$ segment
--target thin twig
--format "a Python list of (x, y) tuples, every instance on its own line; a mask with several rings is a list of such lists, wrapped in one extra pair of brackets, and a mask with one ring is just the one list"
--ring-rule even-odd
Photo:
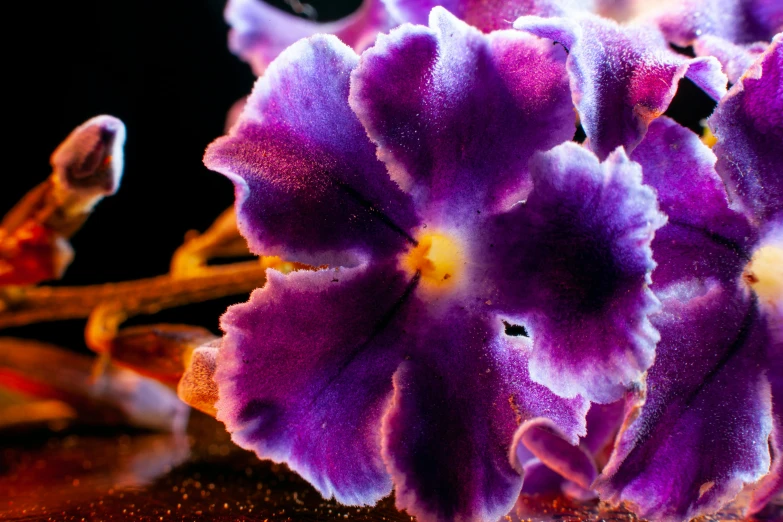
[(164, 309), (234, 295), (247, 293), (264, 284), (267, 265), (254, 261), (206, 267), (203, 272), (188, 278), (177, 278), (167, 275), (133, 281), (76, 287), (31, 287), (4, 293), (0, 289), (0, 302), (6, 307), (0, 313), (0, 329), (47, 321), (87, 318), (95, 308), (103, 303), (112, 302), (119, 303), (128, 315), (152, 314)]

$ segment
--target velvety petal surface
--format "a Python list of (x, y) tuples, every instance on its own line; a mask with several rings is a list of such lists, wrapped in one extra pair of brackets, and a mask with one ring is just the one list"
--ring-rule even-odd
[(356, 12), (343, 19), (328, 23), (320, 23), (301, 18), (277, 8), (261, 0), (229, 0), (224, 11), (224, 18), (231, 28), (229, 35), (229, 46), (232, 52), (251, 65), (256, 75), (261, 76), (271, 62), (286, 48), (299, 40), (319, 33), (326, 34), (335, 34), (342, 41), (359, 52), (372, 45), (378, 32), (387, 30), (391, 25), (388, 15), (380, 0), (364, 0)]
[(759, 236), (744, 215), (729, 208), (728, 194), (722, 181), (715, 170), (716, 157), (696, 134), (666, 117), (661, 117), (652, 123), (645, 138), (630, 157), (642, 166), (644, 182), (656, 189), (661, 211), (668, 216), (668, 223), (656, 233), (653, 243), (654, 256), (658, 266), (653, 274), (654, 288), (661, 288), (680, 279), (716, 277), (731, 285), (736, 280), (748, 261), (753, 245)]
[(317, 36), (296, 43), (281, 55), (258, 81), (238, 121), (227, 136), (220, 138), (208, 147), (204, 160), (208, 167), (227, 176), (235, 184), (238, 226), (254, 254), (280, 255), (287, 260), (314, 264), (358, 264), (356, 259), (395, 253), (411, 241), (408, 231), (418, 223), (411, 201), (389, 177), (383, 164), (376, 159), (375, 148), (348, 104), (349, 77), (359, 57), (333, 36)]
[(718, 140), (714, 148), (718, 158), (717, 169), (729, 188), (733, 203), (751, 216), (758, 223), (764, 223), (783, 210), (783, 103), (783, 34), (776, 36), (772, 44), (719, 104), (714, 114), (707, 122)]
[(392, 15), (399, 21), (426, 25), (431, 10), (437, 6), (441, 6), (462, 20), (484, 32), (506, 29), (510, 29), (513, 21), (523, 15), (556, 16), (562, 15), (569, 11), (591, 9), (594, 3), (589, 0), (435, 0), (383, 0)]
[(350, 269), (295, 272), (286, 276), (269, 269), (267, 286), (254, 292), (249, 302), (231, 307), (220, 322), (225, 335), (218, 357), (215, 381), (218, 385), (217, 419), (223, 421), (236, 444), (254, 451), (260, 457), (286, 463), (316, 487), (325, 498), (334, 497), (343, 504), (372, 504), (391, 492), (392, 483), (381, 457), (381, 418), (392, 394), (392, 376), (402, 360), (399, 347), (409, 343), (405, 333), (411, 282), (391, 265), (378, 264)]
[(562, 399), (529, 379), (525, 354), (515, 343), (503, 338), (503, 324), (498, 320), (494, 325), (485, 317), (475, 316), (456, 306), (440, 319), (434, 320), (427, 334), (418, 337), (422, 348), (399, 367), (394, 377), (394, 399), (384, 419), (384, 457), (394, 478), (397, 506), (416, 516), (419, 521), (496, 521), (511, 510), (520, 492), (523, 480), (508, 461), (509, 445), (519, 423), (528, 418), (546, 416), (573, 441), (584, 432), (584, 420), (588, 403), (580, 398)]
[(564, 69), (565, 55), (561, 49), (519, 32), (507, 31), (484, 35), (439, 7), (432, 11), (429, 27), (405, 25), (380, 38), (376, 46), (366, 52), (352, 78), (351, 104), (379, 148), (379, 156), (386, 162), (394, 179), (413, 196), (427, 226), (459, 226), (479, 218), (482, 212), (506, 208), (529, 192), (528, 160), (535, 151), (547, 149), (573, 137), (574, 119)]
[(734, 44), (746, 44), (762, 41), (770, 41), (775, 34), (783, 30), (783, 4), (777, 0), (684, 0), (670, 3), (657, 18), (658, 25), (670, 41), (681, 47), (688, 47), (706, 35), (717, 37)]
[(534, 189), (525, 203), (504, 214), (496, 216), (488, 230), (481, 234), (490, 280), (495, 290), (491, 305), (504, 314), (508, 323), (522, 327), (531, 340), (530, 371), (532, 379), (564, 397), (580, 395), (597, 402), (608, 403), (620, 398), (626, 387), (637, 381), (652, 363), (658, 336), (647, 317), (659, 308), (657, 300), (647, 287), (654, 264), (649, 246), (654, 233), (666, 220), (658, 211), (653, 191), (641, 184), (641, 168), (619, 150), (602, 163), (589, 151), (573, 143), (565, 143), (548, 152), (537, 155), (531, 162)]
[(588, 14), (580, 14), (562, 18), (522, 17), (515, 22), (514, 27), (562, 44), (569, 52), (567, 63), (573, 98), (592, 149), (602, 160), (618, 146), (623, 146), (627, 152), (632, 151), (643, 138), (649, 124), (666, 110), (675, 94), (679, 80), (686, 76), (717, 101), (726, 93), (726, 78), (720, 69), (720, 65), (713, 57), (689, 59), (673, 52), (656, 28), (645, 25), (620, 26), (615, 22)]
[(698, 56), (713, 56), (721, 63), (723, 70), (732, 84), (737, 83), (745, 72), (767, 48), (769, 44), (765, 42), (759, 42), (747, 44), (736, 44), (718, 37), (710, 35), (706, 35), (697, 39), (693, 44), (694, 53)]
[(674, 284), (659, 293), (665, 308), (652, 319), (663, 337), (657, 348), (656, 360), (648, 375), (646, 402), (637, 416), (628, 420), (629, 425), (620, 438), (615, 453), (595, 485), (602, 498), (611, 502), (628, 501), (640, 517), (664, 521), (683, 521), (702, 514), (715, 512), (736, 495), (744, 485), (757, 481), (769, 471), (770, 459), (767, 441), (772, 428), (770, 385), (765, 374), (766, 348), (769, 342), (767, 326), (751, 296), (713, 280), (705, 284), (692, 280)]

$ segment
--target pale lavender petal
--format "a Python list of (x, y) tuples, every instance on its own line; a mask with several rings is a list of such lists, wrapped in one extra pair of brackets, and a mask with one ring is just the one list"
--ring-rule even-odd
[(389, 177), (384, 166), (375, 156), (375, 148), (348, 104), (349, 76), (359, 57), (333, 36), (317, 36), (293, 45), (277, 59), (257, 83), (242, 114), (228, 136), (220, 138), (208, 147), (204, 161), (209, 168), (226, 175), (236, 186), (238, 226), (254, 254), (282, 255), (286, 260), (314, 264), (356, 264), (359, 257), (391, 255), (413, 241), (408, 232), (418, 223), (410, 200)]
[(563, 15), (571, 11), (592, 9), (594, 3), (589, 0), (383, 0), (392, 16), (400, 22), (409, 22), (426, 25), (431, 10), (437, 6), (441, 6), (465, 22), (485, 32), (506, 29), (510, 29), (514, 20), (523, 15), (554, 16)]
[(459, 226), (479, 218), (482, 212), (508, 208), (529, 190), (528, 161), (535, 151), (547, 149), (572, 137), (574, 132), (574, 117), (569, 97), (562, 50), (516, 31), (496, 32), (486, 36), (455, 18), (442, 8), (432, 10), (430, 28), (406, 25), (381, 38), (376, 46), (365, 53), (352, 78), (351, 104), (379, 148), (379, 155), (388, 165), (392, 175), (413, 197), (425, 223), (430, 227)]
[(686, 76), (714, 99), (720, 99), (726, 91), (726, 77), (720, 70), (720, 64), (713, 57), (689, 59), (671, 51), (662, 36), (655, 28), (643, 25), (621, 26), (614, 22), (587, 13), (567, 18), (543, 18), (532, 16), (522, 17), (515, 22), (515, 27), (562, 44), (569, 52), (567, 63), (573, 98), (592, 149), (602, 160), (619, 145), (631, 152), (643, 138), (649, 124), (666, 110), (675, 95), (679, 80)]
[(706, 35), (697, 39), (693, 44), (694, 51), (697, 56), (714, 56), (721, 64), (729, 80), (732, 84), (737, 82), (745, 72), (767, 48), (769, 44), (765, 42), (759, 42), (747, 44), (736, 44), (724, 39), (710, 35)]
[(658, 309), (657, 300), (647, 286), (654, 266), (650, 244), (655, 230), (665, 223), (665, 217), (658, 212), (654, 192), (641, 184), (641, 169), (618, 149), (602, 165), (592, 153), (573, 143), (566, 143), (532, 160), (534, 188), (527, 201), (495, 219), (491, 228), (482, 234), (486, 262), (495, 291), (491, 305), (505, 315), (508, 322), (523, 327), (532, 341), (530, 368), (532, 379), (566, 398), (580, 395), (597, 402), (607, 403), (619, 399), (626, 388), (638, 380), (652, 363), (658, 335), (647, 317)]
[(715, 112), (708, 122), (718, 140), (714, 148), (718, 158), (717, 169), (729, 188), (733, 204), (742, 209), (759, 224), (766, 222), (783, 209), (783, 106), (783, 34), (777, 36), (768, 49), (733, 87), (729, 93), (719, 104)]
[(673, 285), (659, 293), (665, 309), (652, 320), (663, 336), (657, 348), (655, 365), (648, 371), (646, 403), (623, 432), (612, 458), (595, 485), (603, 499), (614, 503), (626, 500), (640, 517), (666, 521), (679, 521), (714, 512), (734, 498), (744, 485), (756, 482), (769, 471), (770, 457), (767, 443), (772, 427), (770, 384), (764, 373), (768, 337), (767, 328), (753, 298), (734, 288), (712, 281), (705, 284), (692, 280)]
[(748, 261), (750, 252), (759, 235), (743, 215), (729, 208), (728, 196), (723, 183), (715, 170), (716, 157), (697, 135), (668, 118), (662, 117), (652, 123), (644, 140), (634, 151), (631, 158), (642, 166), (644, 182), (656, 188), (660, 210), (668, 216), (668, 223), (657, 232), (653, 242), (654, 257), (658, 265), (653, 275), (656, 289), (682, 279), (716, 277), (729, 284), (735, 281)]
[(572, 441), (585, 432), (584, 421), (588, 403), (579, 397), (571, 400), (558, 398), (547, 389), (530, 381), (523, 352), (513, 343), (502, 338), (504, 325), (498, 320), (494, 323), (456, 307), (439, 319), (433, 320), (429, 332), (418, 338), (421, 348), (400, 366), (394, 378), (394, 400), (384, 419), (384, 456), (394, 479), (397, 506), (424, 521), (472, 520), (494, 522), (511, 510), (520, 492), (523, 480), (508, 461), (509, 445), (519, 423), (529, 418), (546, 416)]
[(381, 419), (392, 392), (392, 376), (402, 360), (400, 348), (410, 342), (404, 332), (411, 312), (407, 306), (412, 283), (391, 265), (378, 264), (350, 269), (333, 269), (314, 272), (295, 272), (286, 276), (269, 269), (267, 286), (254, 292), (249, 302), (231, 307), (221, 320), (221, 326), (226, 333), (218, 355), (215, 381), (218, 385), (217, 418), (223, 422), (237, 444), (253, 451), (260, 457), (286, 463), (316, 487), (324, 497), (334, 496), (340, 503), (356, 505), (372, 504), (391, 492), (392, 483), (381, 457)]
[(707, 35), (717, 37), (734, 44), (747, 44), (764, 40), (769, 41), (777, 33), (783, 30), (783, 4), (778, 0), (680, 0), (670, 4), (657, 18), (658, 25), (670, 41), (682, 47), (691, 46), (702, 37)]
[(372, 45), (378, 32), (383, 32), (392, 26), (381, 0), (364, 0), (358, 10), (345, 18), (331, 23), (320, 23), (304, 19), (272, 6), (262, 0), (228, 0), (224, 14), (225, 20), (232, 27), (229, 36), (229, 46), (231, 51), (250, 64), (256, 75), (261, 76), (272, 61), (285, 49), (300, 39), (319, 34), (335, 34), (342, 41), (359, 52)]

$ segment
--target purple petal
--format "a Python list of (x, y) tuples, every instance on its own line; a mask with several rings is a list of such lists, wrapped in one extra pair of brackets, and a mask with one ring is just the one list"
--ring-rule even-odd
[(772, 461), (769, 472), (760, 482), (753, 491), (752, 497), (748, 507), (748, 514), (752, 515), (763, 511), (775, 498), (780, 496), (783, 491), (783, 412), (780, 404), (783, 400), (783, 388), (778, 381), (777, 386), (773, 385), (773, 401), (775, 422), (769, 443), (772, 454)]
[(400, 21), (426, 25), (431, 11), (435, 6), (441, 6), (460, 19), (484, 32), (506, 29), (510, 29), (514, 20), (523, 15), (554, 16), (562, 15), (569, 11), (588, 9), (592, 7), (591, 3), (583, 0), (403, 0), (383, 0), (392, 16)]
[(544, 463), (537, 459), (533, 458), (525, 462), (522, 469), (524, 479), (522, 491), (523, 495), (549, 494), (560, 492), (565, 480), (562, 476), (549, 468)]
[(535, 151), (547, 149), (573, 137), (574, 119), (565, 78), (562, 51), (531, 37), (512, 31), (484, 35), (455, 18), (442, 8), (432, 10), (429, 28), (406, 25), (379, 39), (378, 44), (366, 52), (352, 78), (351, 104), (379, 148), (379, 156), (387, 163), (394, 178), (412, 194), (428, 225), (456, 227), (478, 218), (482, 211), (504, 208), (519, 200), (529, 188), (527, 162)]
[(573, 98), (592, 149), (602, 160), (618, 146), (623, 146), (630, 153), (643, 138), (649, 124), (666, 110), (674, 96), (679, 80), (685, 76), (701, 87), (711, 98), (720, 99), (726, 91), (726, 77), (721, 73), (719, 63), (713, 58), (688, 59), (671, 51), (660, 33), (655, 29), (641, 25), (620, 26), (612, 21), (587, 14), (565, 18), (522, 17), (515, 22), (514, 27), (560, 43), (569, 50), (567, 64)]
[(545, 388), (530, 381), (523, 353), (512, 343), (499, 339), (503, 326), (499, 320), (494, 328), (484, 319), (456, 307), (439, 320), (434, 320), (428, 334), (419, 338), (422, 349), (401, 365), (394, 377), (394, 400), (384, 420), (384, 456), (394, 479), (397, 507), (406, 510), (420, 520), (468, 520), (495, 521), (511, 510), (520, 492), (523, 480), (508, 461), (509, 445), (519, 422), (532, 417), (548, 416), (573, 441), (584, 432), (584, 420), (588, 403), (580, 398), (569, 400), (558, 398)]
[(744, 216), (730, 209), (724, 184), (715, 171), (716, 157), (697, 135), (668, 118), (662, 117), (652, 123), (645, 138), (630, 157), (642, 166), (645, 182), (657, 190), (660, 208), (669, 218), (667, 224), (657, 232), (653, 244), (654, 257), (658, 265), (653, 275), (655, 288), (664, 287), (673, 282), (688, 278), (716, 277), (728, 283), (736, 280), (749, 258), (748, 254), (757, 239), (757, 233)]
[[(524, 422), (516, 432), (511, 451), (512, 464), (524, 475), (523, 493), (542, 493), (562, 490), (571, 497), (581, 499), (593, 498), (595, 494), (590, 489), (599, 468), (605, 464), (608, 452), (623, 420), (624, 408), (624, 400), (605, 405), (592, 404), (587, 416), (587, 434), (576, 444), (566, 436), (548, 419), (537, 418)], [(547, 468), (551, 473), (544, 472), (541, 467)], [(557, 480), (552, 479), (553, 474), (561, 478)]]
[(714, 149), (718, 159), (717, 170), (728, 186), (733, 202), (759, 223), (766, 222), (783, 209), (783, 123), (783, 35), (778, 35), (767, 50), (719, 104), (715, 112), (708, 122), (718, 141)]
[(512, 447), (512, 459), (516, 458), (515, 466), (522, 471), (524, 464), (524, 451), (521, 456), (516, 454), (516, 450), (522, 445), (538, 459), (548, 467), (566, 479), (574, 482), (583, 488), (589, 489), (597, 474), (596, 464), (591, 454), (584, 448), (568, 441), (552, 422), (546, 419), (533, 419), (524, 423), (516, 433)]
[(418, 223), (410, 199), (391, 181), (383, 164), (376, 159), (374, 146), (348, 105), (349, 75), (359, 59), (350, 49), (331, 36), (318, 36), (294, 44), (276, 60), (258, 81), (242, 114), (228, 136), (216, 140), (207, 150), (204, 161), (209, 168), (226, 175), (236, 186), (238, 225), (254, 253), (283, 256), (287, 260), (314, 264), (356, 264), (358, 259), (371, 255), (382, 256), (396, 253), (411, 240), (408, 231)]
[(358, 10), (346, 18), (330, 23), (318, 23), (304, 19), (272, 6), (262, 0), (229, 0), (224, 11), (225, 20), (232, 27), (229, 36), (229, 46), (232, 52), (251, 65), (256, 75), (261, 76), (272, 61), (285, 49), (299, 40), (319, 33), (326, 34), (335, 34), (341, 41), (360, 52), (374, 43), (376, 34), (390, 28), (391, 24), (381, 0), (364, 0)]
[(759, 42), (748, 44), (735, 44), (721, 38), (709, 35), (705, 35), (696, 40), (693, 45), (695, 54), (699, 56), (713, 56), (721, 63), (730, 83), (737, 83), (745, 72), (769, 46), (767, 42)]
[(777, 33), (783, 30), (783, 4), (778, 0), (682, 0), (671, 4), (657, 20), (659, 26), (669, 40), (679, 46), (684, 47), (692, 45), (702, 37), (707, 35), (717, 37), (734, 44), (746, 44), (764, 40), (769, 41)]
[(590, 409), (587, 416), (587, 435), (581, 439), (582, 446), (595, 458), (600, 467), (605, 464), (604, 453), (608, 456), (608, 450), (610, 450), (624, 418), (625, 408), (625, 401), (621, 400), (608, 404), (593, 404)]
[(492, 305), (505, 314), (509, 323), (521, 325), (532, 340), (530, 371), (532, 379), (564, 397), (580, 395), (597, 402), (606, 403), (619, 399), (627, 386), (637, 381), (652, 363), (658, 335), (646, 317), (658, 309), (657, 300), (647, 287), (654, 264), (649, 246), (655, 230), (666, 221), (658, 211), (653, 191), (641, 184), (641, 169), (619, 149), (601, 165), (593, 154), (573, 143), (566, 143), (531, 160), (534, 188), (527, 201), (505, 214), (497, 216), (492, 228), (483, 234), (487, 262), (497, 294)]
[(640, 517), (661, 520), (682, 520), (717, 511), (737, 494), (743, 486), (758, 480), (769, 471), (770, 460), (767, 442), (772, 426), (769, 382), (764, 374), (765, 349), (769, 341), (764, 320), (759, 314), (755, 301), (741, 292), (713, 281), (704, 286), (694, 280), (674, 285), (659, 293), (664, 304), (663, 312), (652, 320), (663, 336), (657, 350), (655, 365), (649, 370), (646, 402), (637, 416), (628, 420), (629, 425), (620, 438), (615, 453), (595, 485), (604, 500), (629, 502)]
[(220, 322), (226, 334), (218, 356), (215, 378), (219, 388), (217, 418), (224, 422), (234, 441), (242, 447), (254, 450), (259, 457), (285, 462), (317, 488), (324, 497), (334, 497), (343, 504), (372, 504), (391, 492), (391, 481), (381, 457), (381, 419), (392, 392), (392, 376), (402, 360), (398, 347), (410, 342), (404, 334), (408, 309), (405, 305), (409, 281), (391, 265), (312, 272), (295, 272), (286, 276), (269, 269), (266, 287), (253, 293), (249, 302), (231, 307)]
[[(767, 375), (771, 385), (774, 424), (772, 434), (770, 438), (770, 447), (772, 454), (772, 462), (770, 473), (763, 479), (754, 492), (749, 508), (750, 514), (760, 512), (771, 501), (783, 492), (783, 370), (783, 314), (783, 296), (778, 291), (778, 295), (767, 301), (760, 296), (760, 307), (767, 318), (770, 329), (771, 341), (768, 352)], [(774, 245), (783, 252), (783, 223), (776, 223), (780, 228), (774, 231), (778, 237), (765, 237), (761, 243), (762, 247)], [(782, 280), (783, 276), (779, 273), (777, 279)]]

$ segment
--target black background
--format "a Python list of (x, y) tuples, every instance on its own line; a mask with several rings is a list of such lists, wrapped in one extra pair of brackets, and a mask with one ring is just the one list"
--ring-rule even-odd
[[(0, 193), (0, 216), (10, 209), (26, 192), (50, 175), (49, 155), (74, 127), (97, 114), (111, 114), (122, 119), (127, 127), (125, 173), (119, 193), (102, 201), (81, 231), (72, 240), (77, 256), (60, 284), (89, 284), (149, 277), (167, 272), (171, 255), (190, 229), (204, 230), (234, 200), (231, 182), (204, 167), (201, 160), (206, 145), (222, 134), (226, 112), (235, 101), (249, 92), (255, 79), (249, 67), (227, 51), (227, 27), (222, 16), (225, 0), (83, 0), (67, 2), (17, 2), (18, 15), (6, 18), (6, 26), (14, 36), (5, 53), (4, 76), (5, 133)], [(2, 331), (2, 335), (16, 335), (36, 338), (83, 350), (84, 321), (69, 321)], [(242, 300), (241, 296), (160, 313), (152, 321), (198, 324), (217, 331), (217, 319), (229, 303)], [(351, 12), (359, 0), (312, 0), (322, 20), (334, 19)], [(135, 318), (131, 323), (150, 322), (151, 318)], [(283, 0), (270, 2), (285, 9)]]

